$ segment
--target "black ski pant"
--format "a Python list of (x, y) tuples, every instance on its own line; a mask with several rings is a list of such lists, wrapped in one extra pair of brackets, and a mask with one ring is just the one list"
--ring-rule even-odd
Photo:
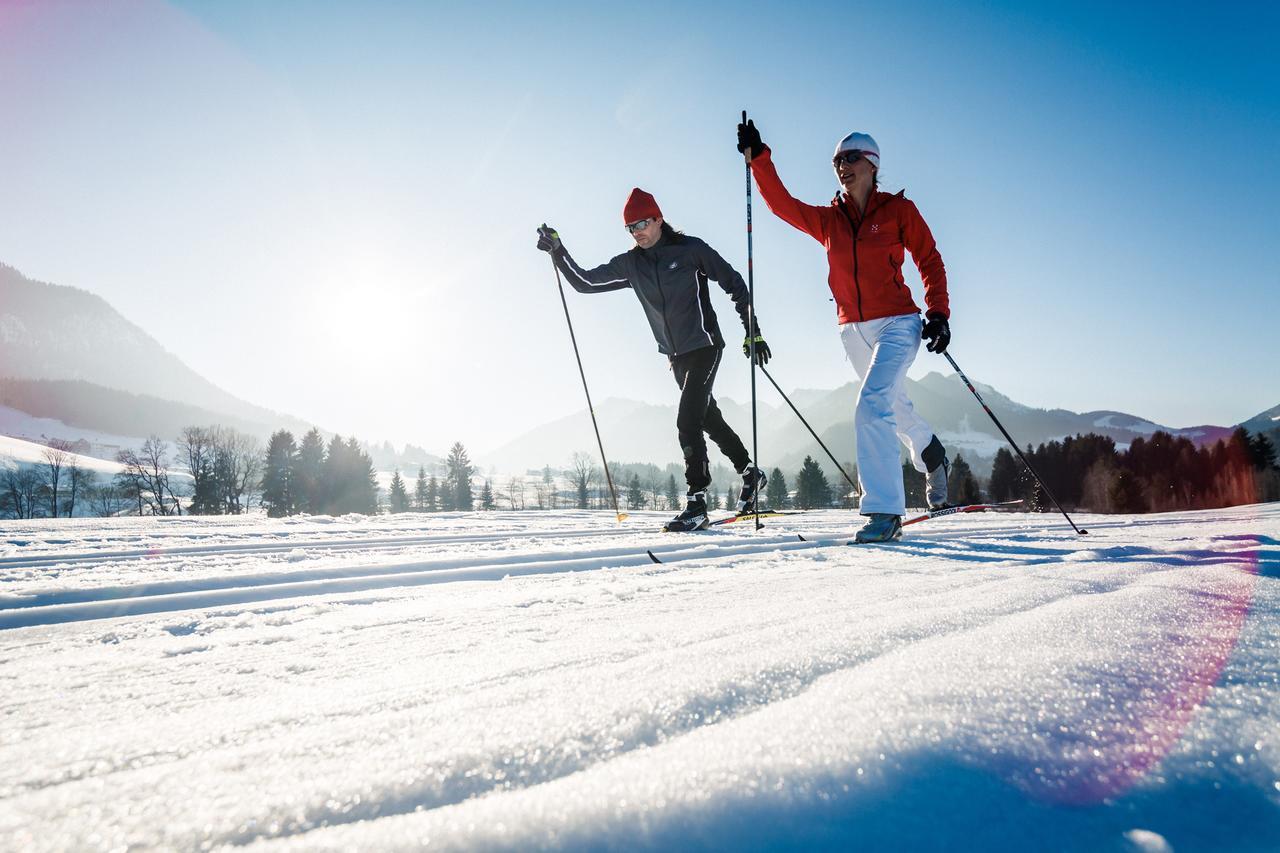
[(750, 464), (750, 456), (738, 435), (726, 423), (712, 395), (712, 387), (724, 348), (711, 346), (683, 354), (671, 360), (672, 371), (681, 389), (677, 418), (678, 435), (684, 458), (686, 479), (689, 494), (707, 489), (711, 482), (706, 441), (703, 435), (709, 436), (740, 473)]

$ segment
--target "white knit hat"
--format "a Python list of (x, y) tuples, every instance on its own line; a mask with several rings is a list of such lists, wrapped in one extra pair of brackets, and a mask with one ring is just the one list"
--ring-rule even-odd
[(878, 169), (880, 165), (880, 153), (878, 145), (870, 135), (859, 132), (852, 132), (843, 138), (838, 144), (833, 155), (834, 156), (846, 151), (856, 151), (864, 155), (869, 162)]

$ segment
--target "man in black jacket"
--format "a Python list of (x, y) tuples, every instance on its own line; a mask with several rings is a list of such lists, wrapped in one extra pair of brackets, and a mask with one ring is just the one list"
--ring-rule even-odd
[(689, 531), (707, 528), (706, 491), (711, 481), (704, 433), (711, 438), (744, 478), (737, 509), (740, 514), (754, 513), (757, 497), (767, 478), (755, 465), (738, 435), (726, 424), (711, 391), (725, 344), (711, 302), (708, 281), (713, 279), (732, 299), (748, 336), (742, 349), (749, 358), (753, 334), (758, 364), (768, 363), (770, 351), (756, 324), (753, 330), (748, 290), (742, 278), (718, 253), (700, 239), (676, 232), (663, 218), (654, 196), (636, 187), (624, 207), (624, 224), (637, 246), (602, 265), (584, 270), (566, 251), (556, 232), (544, 224), (538, 230), (538, 249), (549, 252), (573, 288), (580, 293), (599, 293), (631, 288), (644, 309), (660, 352), (667, 356), (682, 393), (676, 421), (688, 488), (686, 509), (664, 526), (667, 531)]

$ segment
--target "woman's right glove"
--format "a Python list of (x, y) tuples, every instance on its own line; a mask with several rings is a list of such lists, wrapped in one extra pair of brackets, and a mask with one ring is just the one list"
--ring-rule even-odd
[(752, 158), (759, 156), (764, 150), (764, 145), (752, 118), (744, 124), (740, 122), (737, 127), (737, 150), (744, 154), (749, 150)]

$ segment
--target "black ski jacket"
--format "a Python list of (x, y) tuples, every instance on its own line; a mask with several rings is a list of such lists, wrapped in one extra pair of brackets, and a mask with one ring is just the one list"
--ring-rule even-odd
[(632, 288), (645, 311), (660, 352), (671, 357), (711, 346), (721, 347), (725, 345), (710, 298), (708, 279), (714, 280), (731, 297), (746, 331), (749, 320), (749, 292), (741, 276), (714, 250), (699, 238), (673, 232), (666, 234), (650, 249), (634, 248), (597, 267), (586, 269), (577, 264), (562, 246), (552, 256), (575, 290), (582, 293), (599, 293)]

